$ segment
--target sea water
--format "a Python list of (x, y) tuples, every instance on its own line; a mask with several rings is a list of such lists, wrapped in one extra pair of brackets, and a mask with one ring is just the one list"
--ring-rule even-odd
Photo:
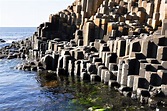
[[(37, 80), (37, 73), (35, 72), (29, 72), (17, 70), (14, 67), (23, 62), (23, 60), (17, 59), (9, 60), (5, 59), (1, 59), (3, 60), (0, 60), (0, 111), (40, 111), (44, 110), (48, 111), (52, 110), (59, 111), (69, 109), (66, 107), (69, 107), (68, 102), (71, 95), (67, 93), (68, 94), (54, 94), (54, 95), (45, 88), (41, 86), (39, 82)], [(23, 27), (1, 27), (0, 30), (0, 39), (2, 39), (6, 41), (5, 43), (0, 43), (0, 47), (2, 47), (8, 45), (14, 41), (16, 41), (24, 39), (31, 36), (34, 32), (35, 32), (36, 28), (32, 28), (28, 27), (29, 28)]]
[[(140, 110), (141, 108), (137, 101), (134, 101), (121, 95), (113, 89), (108, 89), (108, 87), (99, 83), (92, 83), (88, 82), (86, 83), (81, 81), (77, 78), (73, 77), (56, 77), (54, 74), (50, 76), (50, 80), (45, 80), (46, 77), (41, 77), (35, 72), (23, 71), (14, 69), (16, 66), (24, 61), (20, 59), (14, 59), (10, 60), (6, 59), (1, 59), (0, 62), (0, 111), (81, 111), (86, 110), (90, 107), (108, 107), (114, 110)], [(35, 32), (36, 28), (28, 28), (24, 27), (20, 28), (16, 27), (10, 28), (4, 27), (6, 28), (0, 28), (0, 39), (3, 39), (7, 42), (3, 43), (0, 43), (0, 47), (3, 47), (13, 42), (11, 41), (16, 41), (24, 39), (31, 36)], [(41, 74), (42, 76), (46, 74)]]

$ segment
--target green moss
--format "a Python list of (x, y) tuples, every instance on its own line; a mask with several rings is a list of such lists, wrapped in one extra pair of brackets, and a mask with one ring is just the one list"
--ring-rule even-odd
[(88, 109), (88, 110), (93, 111), (112, 111), (112, 108), (107, 107), (109, 108), (103, 108), (99, 106), (94, 106), (89, 108)]
[[(118, 92), (113, 89), (109, 89), (108, 86), (101, 83), (97, 83), (93, 84), (87, 82), (87, 83), (82, 82), (77, 80), (77, 78), (71, 78), (73, 77), (68, 78), (64, 78), (60, 77), (61, 78), (57, 79), (54, 76), (56, 75), (54, 74), (41, 73), (42, 77), (40, 77), (40, 82), (47, 82), (51, 80), (54, 79), (56, 80), (59, 82), (59, 88), (60, 86), (63, 92), (65, 89), (65, 92), (70, 93), (75, 97), (69, 102), (75, 105), (73, 106), (79, 106), (83, 108), (84, 109), (92, 108), (92, 110), (90, 111), (129, 111), (133, 111), (140, 110), (140, 104), (136, 101), (134, 101), (129, 98), (123, 96)], [(60, 79), (61, 81), (58, 81), (58, 80)], [(49, 78), (49, 80), (47, 80), (48, 78)], [(51, 79), (50, 78), (49, 77), (51, 77)]]
[(95, 109), (95, 111), (106, 111), (106, 109)]

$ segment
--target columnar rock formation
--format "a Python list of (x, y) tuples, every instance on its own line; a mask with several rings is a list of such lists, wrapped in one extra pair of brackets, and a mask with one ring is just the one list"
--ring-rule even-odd
[[(76, 0), (73, 4), (66, 9), (56, 14), (50, 15), (49, 22), (43, 23), (38, 27), (36, 32), (31, 39), (30, 49), (27, 54), (28, 54), (29, 59), (41, 60), (35, 67), (39, 70), (43, 69), (56, 71), (60, 75), (72, 75), (79, 76), (82, 80), (100, 81), (111, 86), (120, 85), (122, 92), (126, 91), (133, 95), (132, 91), (136, 93), (141, 99), (141, 101), (148, 101), (149, 96), (167, 95), (167, 23), (167, 4), (165, 0)], [(34, 70), (34, 64), (32, 69)]]

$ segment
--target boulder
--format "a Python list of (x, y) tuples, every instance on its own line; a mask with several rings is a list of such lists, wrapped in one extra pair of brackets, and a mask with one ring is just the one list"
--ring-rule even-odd
[(7, 42), (5, 40), (1, 39), (0, 38), (0, 43), (2, 43)]

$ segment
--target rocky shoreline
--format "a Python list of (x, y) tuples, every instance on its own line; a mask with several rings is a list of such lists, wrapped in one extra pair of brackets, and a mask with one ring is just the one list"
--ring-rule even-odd
[(0, 58), (14, 59), (15, 58), (22, 58), (29, 61), (16, 67), (17, 69), (31, 71), (54, 71), (57, 75), (72, 76), (78, 77), (82, 80), (85, 80), (93, 82), (102, 82), (110, 87), (114, 87), (122, 93), (123, 95), (131, 97), (133, 99), (138, 99), (143, 104), (148, 104), (151, 106), (156, 107), (160, 105), (166, 107), (167, 85), (167, 33), (166, 29), (167, 19), (167, 5), (165, 0), (76, 0), (73, 4), (66, 9), (56, 14), (49, 15), (50, 20), (40, 25), (32, 37), (26, 39), (18, 42), (14, 42), (9, 46), (0, 49)]

